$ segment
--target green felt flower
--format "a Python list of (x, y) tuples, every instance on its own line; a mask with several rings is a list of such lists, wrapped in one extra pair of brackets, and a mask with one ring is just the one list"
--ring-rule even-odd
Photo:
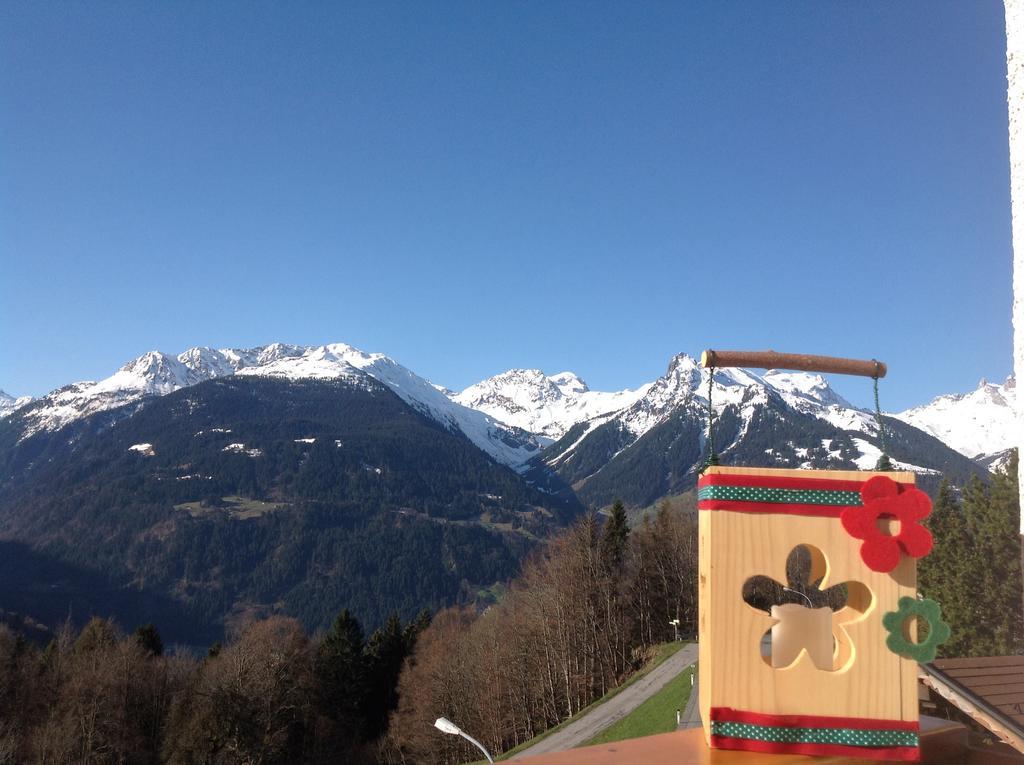
[[(887, 612), (883, 617), (883, 624), (889, 633), (886, 643), (889, 649), (900, 656), (913, 659), (920, 663), (930, 662), (935, 658), (937, 646), (949, 639), (951, 632), (949, 625), (942, 620), (940, 604), (927, 598), (919, 600), (905, 595), (899, 601), (899, 609), (895, 612)], [(907, 619), (918, 615), (928, 621), (929, 627), (928, 637), (917, 644), (905, 637), (903, 629)]]

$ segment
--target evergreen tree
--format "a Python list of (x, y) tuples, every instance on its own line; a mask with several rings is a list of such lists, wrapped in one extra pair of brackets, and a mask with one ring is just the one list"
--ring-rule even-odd
[(620, 569), (628, 540), (630, 531), (623, 502), (617, 499), (612, 506), (610, 515), (603, 528), (601, 543), (601, 556), (606, 565), (612, 570)]
[(404, 631), (404, 635), (407, 647), (407, 653), (411, 655), (420, 634), (429, 627), (432, 618), (429, 609), (424, 608), (418, 613), (416, 617), (407, 624)]
[(940, 603), (944, 618), (952, 628), (951, 640), (939, 648), (940, 655), (953, 656), (964, 655), (965, 647), (972, 642), (975, 622), (973, 598), (969, 590), (969, 571), (974, 568), (970, 563), (971, 546), (963, 511), (948, 480), (944, 480), (940, 486), (931, 514), (926, 523), (933, 536), (934, 544), (931, 553), (918, 562), (918, 585), (922, 595)]
[[(973, 483), (971, 492), (965, 500), (965, 508), (976, 530), (973, 541), (974, 554), (980, 563), (978, 581), (984, 595), (980, 610), (979, 619), (982, 630), (972, 651), (976, 655), (1005, 655), (1019, 652), (1024, 645), (1021, 620), (1021, 571), (1019, 525), (1020, 512), (1018, 486), (1017, 459), (1015, 455), (1006, 467), (993, 475), (991, 483), (983, 493), (976, 492)], [(968, 500), (978, 499), (977, 505), (967, 505)]]
[(154, 624), (149, 623), (136, 629), (134, 635), (136, 642), (149, 653), (154, 656), (162, 656), (164, 647), (162, 637)]
[(388, 714), (398, 706), (397, 683), (405, 658), (409, 651), (405, 632), (397, 614), (393, 613), (385, 625), (373, 633), (368, 642), (366, 651), (368, 684), (368, 693), (366, 715), (366, 739), (374, 739), (385, 731)]
[(364, 634), (358, 621), (346, 608), (336, 617), (331, 629), (324, 638), (318, 649), (314, 669), (319, 690), (321, 706), (336, 724), (338, 736), (347, 741), (351, 741), (360, 735), (365, 727), (368, 685), (364, 654), (365, 649)]
[(919, 567), (919, 583), (923, 595), (939, 602), (952, 631), (951, 639), (939, 649), (942, 656), (975, 656), (1004, 655), (1019, 652), (1024, 646), (1024, 626), (1021, 613), (1022, 587), (1019, 530), (1020, 514), (1016, 456), (1004, 470), (994, 474), (990, 486), (975, 477), (964, 491), (962, 504), (957, 502), (947, 483), (941, 487), (928, 523), (935, 541), (932, 553), (922, 560)]

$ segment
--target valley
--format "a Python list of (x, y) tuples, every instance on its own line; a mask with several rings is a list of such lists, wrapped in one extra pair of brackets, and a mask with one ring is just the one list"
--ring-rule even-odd
[[(324, 629), (342, 607), (373, 629), (394, 613), (404, 619), (451, 604), (469, 604), (510, 579), (533, 547), (589, 510), (600, 511), (619, 498), (636, 521), (668, 499), (692, 509), (692, 488), (709, 452), (706, 422), (708, 372), (683, 353), (672, 358), (664, 376), (624, 392), (595, 392), (570, 371), (548, 376), (537, 370), (512, 370), (456, 393), (428, 381), (386, 356), (339, 344), (307, 347), (278, 344), (248, 350), (195, 348), (174, 356), (153, 352), (133, 360), (105, 380), (70, 384), (37, 399), (5, 397), (0, 429), (0, 538), (60, 565), (78, 567), (94, 581), (88, 597), (82, 588), (50, 587), (48, 601), (65, 605), (24, 615), (55, 626), (55, 614), (71, 612), (82, 619), (104, 607), (126, 621), (157, 620), (169, 602), (186, 616), (170, 625), (168, 639), (189, 645), (213, 642), (244, 614), (296, 616), (309, 630)], [(727, 464), (870, 470), (880, 453), (881, 438), (874, 415), (850, 405), (818, 375), (733, 369), (714, 372), (715, 450)], [(1005, 416), (1016, 392), (1011, 382), (884, 418), (891, 455), (898, 468), (917, 471), (920, 485), (934, 491), (944, 476), (959, 485), (982, 476), (1005, 447)], [(24, 605), (24, 597), (0, 588), (0, 594)], [(112, 592), (130, 598), (130, 610)]]

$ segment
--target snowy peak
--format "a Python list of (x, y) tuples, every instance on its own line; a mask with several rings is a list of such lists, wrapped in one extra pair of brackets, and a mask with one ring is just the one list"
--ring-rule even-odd
[(634, 438), (638, 438), (668, 416), (676, 407), (689, 402), (701, 385), (704, 373), (699, 367), (695, 359), (685, 354), (678, 354), (671, 359), (666, 374), (649, 385), (644, 395), (616, 417)]
[(0, 389), (0, 418), (6, 417), (18, 409), (29, 403), (33, 400), (31, 396), (15, 397), (8, 394), (4, 391)]
[(554, 403), (568, 396), (562, 387), (570, 387), (571, 383), (564, 381), (560, 386), (554, 378), (545, 376), (540, 369), (512, 369), (469, 387), (456, 395), (456, 400), (465, 405), (480, 409), (498, 406), (504, 411), (513, 414)]
[[(644, 396), (626, 410), (616, 416), (624, 428), (636, 439), (662, 422), (680, 407), (705, 410), (708, 402), (708, 381), (712, 370), (702, 368), (696, 359), (682, 352), (671, 359), (666, 374), (649, 385)], [(717, 412), (725, 406), (754, 398), (764, 399), (768, 387), (760, 377), (742, 368), (714, 369), (713, 403)]]
[(577, 396), (586, 393), (590, 390), (586, 383), (574, 373), (568, 371), (547, 377), (565, 396)]
[(97, 390), (112, 392), (117, 391), (137, 391), (145, 395), (164, 395), (199, 381), (199, 375), (183, 363), (179, 359), (157, 351), (149, 352), (126, 364), (113, 375), (97, 384)]
[(577, 423), (616, 412), (636, 401), (646, 391), (646, 386), (639, 389), (614, 392), (591, 391), (584, 381), (572, 372), (563, 372), (549, 377), (537, 369), (514, 369), (479, 382), (454, 395), (453, 400), (462, 405), (485, 413), (501, 422), (534, 434), (548, 443), (558, 439)]
[(114, 409), (155, 396), (161, 396), (206, 380), (232, 373), (233, 368), (222, 352), (206, 348), (194, 348), (176, 357), (157, 351), (148, 352), (125, 364), (111, 376), (97, 382), (82, 382), (70, 384), (50, 393), (34, 402), (24, 410), (25, 429), (22, 438), (27, 437), (37, 432), (57, 430), (78, 419), (103, 411)]
[(685, 353), (679, 353), (672, 357), (669, 363), (665, 377), (688, 378), (692, 381), (697, 381), (697, 379), (703, 371), (697, 359)]
[[(714, 369), (713, 387), (711, 394), (716, 411), (725, 406), (756, 400), (762, 401), (773, 395), (778, 397), (794, 408), (827, 419), (829, 408), (856, 409), (832, 389), (821, 375), (798, 372), (771, 370), (761, 375), (743, 368)], [(671, 360), (666, 375), (653, 383), (647, 396), (633, 408), (645, 408), (659, 416), (643, 427), (630, 427), (638, 435), (656, 424), (676, 407), (690, 402), (706, 408), (708, 400), (708, 382), (712, 371), (701, 367), (696, 359), (685, 354), (679, 354)]]
[(770, 370), (764, 374), (762, 379), (791, 401), (802, 400), (818, 406), (836, 406), (846, 408), (855, 408), (851, 404), (836, 393), (829, 385), (825, 378), (819, 374), (774, 370)]
[[(708, 379), (712, 370), (702, 368), (697, 359), (681, 352), (671, 359), (666, 374), (651, 385), (648, 397), (656, 396), (668, 403), (673, 402), (678, 404), (700, 395), (706, 403)], [(730, 401), (737, 399), (737, 395), (742, 389), (756, 385), (763, 385), (764, 381), (758, 376), (740, 368), (714, 369), (714, 391), (712, 395), (717, 401), (722, 394)]]
[(242, 360), (230, 351), (220, 351), (207, 347), (190, 349), (178, 355), (177, 360), (197, 377), (201, 379), (210, 379), (232, 374), (245, 365)]
[(255, 376), (276, 377), (288, 379), (362, 379), (364, 374), (345, 357), (349, 347), (340, 344), (302, 349), (275, 344), (264, 349), (246, 352), (255, 357), (254, 362), (239, 369), (235, 374), (245, 376)]
[(909, 409), (894, 416), (936, 437), (966, 456), (983, 459), (1011, 448), (1017, 444), (1018, 428), (1016, 417), (1017, 394), (1015, 377), (1011, 376), (1000, 386), (982, 379), (975, 390), (964, 394), (949, 394), (940, 396), (925, 405)]

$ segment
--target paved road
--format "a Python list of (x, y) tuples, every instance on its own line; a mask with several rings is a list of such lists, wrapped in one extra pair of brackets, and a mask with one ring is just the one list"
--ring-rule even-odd
[(549, 736), (537, 744), (520, 752), (511, 759), (516, 760), (531, 756), (574, 748), (589, 740), (606, 728), (628, 714), (697, 660), (698, 645), (688, 644), (652, 671), (629, 687), (563, 729)]

